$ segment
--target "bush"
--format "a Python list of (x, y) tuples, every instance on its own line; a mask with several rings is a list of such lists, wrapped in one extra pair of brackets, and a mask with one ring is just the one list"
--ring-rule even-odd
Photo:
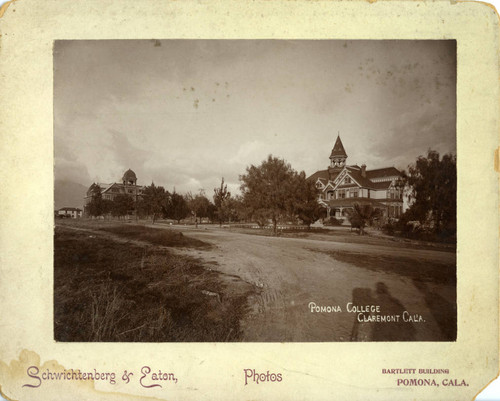
[(323, 224), (326, 226), (338, 226), (342, 225), (342, 220), (337, 219), (334, 217), (330, 217), (329, 219), (325, 220)]
[(385, 234), (416, 240), (432, 242), (440, 242), (451, 243), (456, 242), (456, 232), (452, 229), (436, 234), (431, 227), (421, 225), (414, 221), (406, 221), (403, 217), (398, 221), (390, 221), (382, 227)]
[(394, 235), (395, 231), (395, 224), (391, 222), (387, 222), (383, 227), (383, 232), (388, 235)]

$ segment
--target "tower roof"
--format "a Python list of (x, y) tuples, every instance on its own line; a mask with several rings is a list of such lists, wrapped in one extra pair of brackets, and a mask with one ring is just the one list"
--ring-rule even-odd
[(137, 178), (135, 172), (130, 169), (128, 169), (124, 174), (122, 180), (125, 181), (132, 181), (137, 180)]
[(334, 146), (331, 153), (330, 158), (335, 157), (343, 157), (347, 158), (347, 155), (343, 146), (343, 145), (339, 135), (337, 138)]

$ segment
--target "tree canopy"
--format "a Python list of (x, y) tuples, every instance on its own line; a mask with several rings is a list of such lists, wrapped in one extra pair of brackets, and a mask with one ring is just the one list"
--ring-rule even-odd
[(170, 200), (167, 211), (167, 217), (176, 220), (179, 224), (181, 219), (183, 219), (189, 215), (190, 211), (188, 204), (185, 197), (175, 192), (175, 191), (170, 195)]
[(313, 181), (307, 181), (304, 171), (294, 174), (292, 180), (293, 196), (290, 197), (288, 206), (290, 214), (298, 218), (309, 227), (313, 223), (321, 217), (322, 209), (318, 202), (318, 191)]
[(116, 217), (120, 217), (128, 215), (134, 208), (134, 201), (132, 197), (126, 194), (117, 194), (114, 198), (111, 204), (111, 214)]
[(231, 195), (227, 189), (227, 185), (224, 184), (224, 178), (222, 178), (220, 188), (214, 188), (214, 193), (213, 198), (216, 209), (216, 213), (220, 226), (222, 223), (227, 217), (228, 211), (228, 200), (230, 199)]
[(211, 204), (209, 200), (205, 195), (205, 192), (201, 189), (197, 195), (190, 193), (186, 194), (186, 199), (189, 207), (194, 216), (196, 226), (198, 223), (198, 218), (209, 217), (210, 211), (210, 206)]
[(89, 189), (91, 196), (91, 200), (87, 206), (87, 211), (89, 215), (95, 217), (103, 215), (103, 200), (102, 196), (101, 189), (97, 183), (93, 183)]
[(263, 225), (265, 220), (270, 219), (273, 224), (273, 230), (276, 234), (278, 221), (286, 216), (294, 218), (299, 217), (308, 225), (315, 220), (315, 216), (317, 204), (316, 191), (311, 183), (306, 180), (304, 172), (297, 173), (285, 160), (270, 156), (258, 166), (252, 165), (246, 169), (246, 174), (240, 176), (241, 188), (243, 195), (243, 201), (259, 224)]
[(405, 177), (405, 180), (410, 189), (409, 199), (411, 203), (410, 209), (406, 212), (406, 219), (411, 220), (417, 220), (422, 224), (427, 224), (431, 225), (436, 233), (445, 233), (452, 234), (456, 233), (456, 193), (457, 185), (456, 156), (451, 154), (444, 154), (441, 159), (438, 152), (429, 149), (427, 155), (418, 157), (415, 164), (409, 166), (408, 172)]
[(140, 213), (148, 216), (152, 216), (153, 225), (157, 217), (166, 215), (168, 206), (170, 201), (170, 196), (169, 192), (165, 190), (165, 188), (161, 186), (156, 186), (153, 182), (151, 185), (144, 187), (143, 191), (142, 198), (139, 202), (138, 209), (142, 212)]

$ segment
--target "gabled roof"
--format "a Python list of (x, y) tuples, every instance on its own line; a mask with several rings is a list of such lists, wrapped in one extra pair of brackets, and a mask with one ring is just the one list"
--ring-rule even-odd
[(374, 188), (374, 184), (371, 180), (366, 177), (361, 176), (361, 171), (357, 169), (348, 169), (349, 174), (361, 187), (370, 188)]
[(347, 158), (347, 155), (343, 146), (343, 145), (339, 135), (337, 138), (334, 146), (331, 153), (330, 158), (335, 157), (343, 157)]
[(342, 170), (338, 171), (331, 171), (330, 179), (332, 182), (335, 181), (338, 176)]
[(343, 181), (348, 174), (349, 176), (354, 182), (354, 183), (348, 185), (351, 186), (355, 185), (359, 186), (360, 184), (356, 182), (353, 178), (349, 173), (350, 173), (347, 167), (344, 167), (335, 178), (332, 182), (333, 182), (333, 189), (336, 189), (343, 185)]
[[(108, 191), (112, 188), (114, 187), (119, 188), (135, 188), (139, 189), (139, 190), (143, 188), (143, 186), (137, 185), (125, 185), (121, 183), (112, 183), (110, 184), (105, 184), (108, 186), (104, 188), (102, 186), (101, 189), (103, 193)], [(101, 185), (100, 183), (99, 185)]]
[(329, 181), (325, 186), (323, 189), (323, 191), (326, 191), (328, 188), (335, 189), (335, 185), (334, 187), (333, 182)]
[(329, 175), (328, 170), (321, 170), (316, 172), (306, 179), (316, 182), (316, 181), (319, 177), (320, 179), (328, 181), (329, 177)]
[[(357, 168), (353, 166), (347, 166), (341, 171), (346, 171), (346, 175), (347, 173), (360, 187), (369, 188), (373, 188), (373, 184), (370, 180), (365, 177), (361, 176), (361, 171)], [(341, 185), (340, 181), (337, 185), (337, 186)]]
[[(102, 193), (106, 192), (117, 183), (112, 183), (110, 184), (99, 184), (100, 188), (101, 186), (101, 191)], [(105, 185), (104, 187), (101, 185)]]
[(385, 177), (399, 176), (401, 173), (399, 170), (394, 167), (386, 167), (388, 168), (383, 168), (371, 170), (367, 170), (366, 173), (367, 178), (371, 179)]

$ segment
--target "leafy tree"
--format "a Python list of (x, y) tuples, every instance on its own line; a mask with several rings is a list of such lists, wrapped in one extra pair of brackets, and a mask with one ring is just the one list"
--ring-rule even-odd
[(123, 194), (119, 194), (113, 198), (111, 212), (113, 216), (117, 217), (121, 217), (129, 214), (134, 208), (134, 200), (129, 195)]
[(269, 212), (267, 209), (261, 208), (257, 209), (253, 208), (255, 209), (250, 209), (249, 208), (251, 217), (258, 225), (261, 228), (265, 227), (268, 224), (269, 220)]
[(249, 214), (247, 209), (245, 207), (242, 196), (237, 195), (228, 199), (227, 198), (226, 207), (226, 215), (230, 222), (232, 221), (235, 222), (249, 219)]
[(101, 216), (103, 213), (103, 200), (100, 186), (94, 182), (89, 189), (89, 191), (91, 194), (91, 200), (87, 206), (88, 214), (94, 217)]
[(216, 212), (220, 227), (222, 223), (226, 218), (227, 213), (228, 201), (231, 196), (230, 192), (227, 189), (227, 185), (224, 185), (224, 178), (222, 178), (221, 184), (220, 188), (214, 188), (214, 194), (213, 196), (214, 202), (217, 212)]
[(169, 204), (170, 199), (170, 195), (168, 191), (166, 191), (164, 187), (160, 186), (156, 186), (152, 182), (151, 185), (147, 186), (143, 189), (143, 194), (142, 198), (139, 203), (138, 207), (142, 213), (148, 216), (152, 216), (152, 223), (154, 224), (158, 216), (162, 215), (166, 215)]
[(149, 216), (153, 216), (149, 213), (149, 208), (145, 200), (141, 195), (137, 200), (136, 207), (137, 215), (141, 218), (148, 218)]
[(208, 217), (210, 205), (209, 199), (205, 195), (205, 193), (202, 189), (198, 194), (194, 196), (190, 193), (187, 194), (186, 197), (189, 207), (194, 216), (196, 227), (198, 224), (198, 218)]
[(359, 235), (364, 235), (364, 229), (367, 225), (371, 225), (375, 219), (379, 218), (382, 214), (381, 209), (375, 208), (371, 204), (361, 205), (358, 203), (353, 203), (353, 209), (347, 213), (349, 213), (348, 217), (352, 227), (356, 227), (359, 228)]
[(180, 223), (180, 220), (183, 219), (189, 215), (190, 211), (187, 200), (183, 196), (179, 194), (174, 191), (171, 195), (169, 205), (167, 212), (167, 217), (171, 218), (177, 221), (177, 223)]
[(406, 217), (410, 219), (417, 220), (424, 225), (428, 224), (432, 226), (435, 232), (439, 234), (444, 233), (451, 235), (456, 234), (456, 191), (457, 187), (456, 156), (451, 154), (446, 154), (440, 159), (439, 152), (429, 149), (426, 157), (422, 156), (418, 157), (415, 164), (409, 166), (408, 172), (405, 177), (405, 180), (410, 189), (409, 199), (412, 203)]
[(113, 207), (113, 201), (112, 201), (108, 199), (103, 199), (102, 202), (102, 214), (106, 216), (107, 215), (111, 214)]
[(217, 209), (213, 202), (209, 202), (207, 210), (207, 215), (208, 219), (212, 222), (217, 218)]
[(313, 223), (321, 217), (321, 209), (322, 209), (317, 200), (318, 195), (318, 191), (315, 186), (315, 183), (307, 180), (304, 171), (294, 175), (292, 181), (293, 195), (289, 197), (288, 203), (289, 201), (288, 207), (290, 215), (298, 217), (305, 224), (309, 227)]
[(244, 202), (254, 215), (258, 215), (259, 220), (266, 218), (271, 220), (273, 224), (273, 230), (276, 235), (278, 220), (288, 214), (295, 211), (298, 204), (296, 197), (298, 193), (299, 189), (297, 185), (297, 174), (288, 163), (281, 159), (269, 155), (267, 160), (263, 161), (259, 167), (252, 165), (246, 169), (247, 174), (240, 176), (241, 186)]

